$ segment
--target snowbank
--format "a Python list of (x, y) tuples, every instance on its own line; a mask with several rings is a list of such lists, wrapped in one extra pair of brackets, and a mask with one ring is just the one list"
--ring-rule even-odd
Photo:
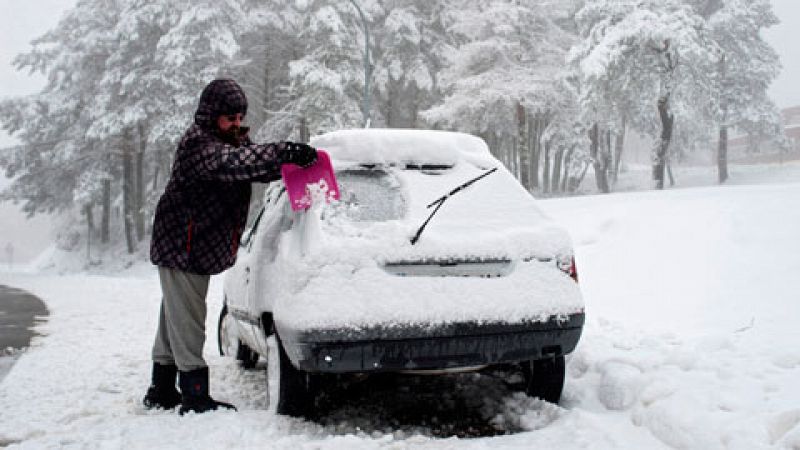
[[(568, 362), (566, 390), (560, 407), (510, 393), (489, 376), (465, 376), (458, 379), (472, 405), (458, 414), (474, 413), (516, 434), (479, 439), (433, 438), (432, 424), (410, 428), (395, 419), (382, 422), (373, 412), (383, 399), (377, 394), (319, 424), (272, 415), (266, 405), (263, 371), (242, 371), (230, 360), (216, 356), (214, 331), (209, 331), (205, 354), (211, 367), (213, 396), (236, 403), (241, 410), (180, 418), (173, 412), (146, 412), (139, 404), (148, 380), (150, 348), (160, 295), (154, 273), (142, 278), (0, 274), (0, 283), (29, 290), (45, 300), (52, 314), (31, 348), (22, 355), (0, 386), (0, 443), (17, 443), (19, 448), (220, 448), (532, 448), (800, 448), (800, 332), (796, 324), (800, 311), (800, 255), (797, 225), (800, 221), (800, 184), (692, 189), (542, 201), (545, 210), (569, 228), (577, 244), (578, 267), (589, 320), (579, 347)], [(209, 297), (208, 329), (213, 330), (221, 299), (220, 278), (214, 279)], [(406, 395), (416, 402), (412, 389)]]

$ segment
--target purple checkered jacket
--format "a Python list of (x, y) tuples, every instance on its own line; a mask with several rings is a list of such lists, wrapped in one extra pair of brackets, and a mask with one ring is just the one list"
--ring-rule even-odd
[(156, 208), (150, 250), (152, 262), (156, 265), (204, 275), (220, 273), (234, 264), (242, 231), (245, 227), (253, 181), (269, 182), (280, 178), (280, 165), (277, 158), (279, 144), (254, 144), (246, 137), (239, 147), (224, 142), (215, 132), (217, 118), (222, 114), (246, 113), (247, 103), (243, 90), (233, 80), (215, 80), (203, 90), (195, 117), (195, 123), (186, 132), (179, 143), (169, 180)]

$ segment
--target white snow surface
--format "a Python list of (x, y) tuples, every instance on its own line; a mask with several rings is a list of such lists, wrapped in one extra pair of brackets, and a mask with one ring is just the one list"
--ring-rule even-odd
[(22, 354), (0, 385), (0, 444), (18, 448), (545, 448), (800, 449), (800, 328), (796, 326), (800, 311), (800, 240), (798, 236), (800, 183), (774, 185), (698, 188), (541, 201), (539, 205), (568, 228), (575, 240), (581, 287), (586, 302), (588, 322), (577, 350), (568, 360), (565, 392), (559, 407), (517, 394), (494, 395), (485, 375), (475, 377), (477, 409), (491, 421), (515, 425), (515, 434), (471, 439), (435, 438), (423, 428), (411, 430), (389, 423), (368, 429), (369, 417), (338, 416), (334, 423), (319, 424), (275, 415), (266, 405), (264, 371), (243, 371), (232, 360), (217, 356), (214, 329), (221, 302), (221, 277), (213, 278), (209, 296), (208, 333), (205, 355), (211, 368), (212, 396), (235, 403), (240, 410), (179, 417), (175, 412), (145, 411), (139, 403), (149, 380), (149, 352), (155, 328), (160, 296), (155, 270), (145, 276), (55, 275), (0, 273), (0, 283), (25, 289), (43, 298), (51, 313), (31, 347)]
[(274, 316), (280, 330), (287, 326), (290, 330), (355, 328), (374, 326), (393, 327), (409, 325), (437, 325), (446, 323), (475, 321), (485, 323), (531, 320), (545, 320), (554, 315), (563, 315), (580, 311), (584, 306), (577, 286), (570, 278), (556, 268), (553, 262), (545, 263), (533, 261), (520, 264), (509, 276), (488, 279), (469, 277), (403, 277), (389, 276), (376, 266), (355, 271), (347, 266), (338, 265), (326, 266), (297, 295), (280, 297), (274, 308)]
[(403, 165), (407, 164), (452, 165), (465, 161), (481, 166), (494, 165), (494, 161), (485, 142), (478, 137), (462, 133), (432, 130), (388, 129), (351, 129), (335, 131), (312, 137), (310, 141), (311, 145), (327, 151), (333, 159), (371, 164), (388, 164)]

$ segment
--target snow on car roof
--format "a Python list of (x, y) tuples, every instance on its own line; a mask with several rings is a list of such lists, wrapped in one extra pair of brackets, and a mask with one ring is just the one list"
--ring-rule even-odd
[(493, 159), (485, 142), (478, 137), (463, 133), (443, 131), (410, 129), (349, 129), (331, 132), (312, 137), (311, 145), (327, 151), (334, 160), (358, 162), (364, 164), (415, 165), (443, 165), (452, 166), (463, 160), (479, 166), (492, 165)]

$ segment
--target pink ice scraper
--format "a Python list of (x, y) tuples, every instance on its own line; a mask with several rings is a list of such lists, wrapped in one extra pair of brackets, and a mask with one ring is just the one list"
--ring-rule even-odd
[(303, 168), (294, 164), (284, 164), (281, 168), (282, 177), (286, 187), (292, 209), (296, 211), (309, 209), (316, 197), (323, 196), (326, 202), (340, 199), (339, 189), (329, 155), (324, 151), (318, 149), (316, 162), (310, 166)]

